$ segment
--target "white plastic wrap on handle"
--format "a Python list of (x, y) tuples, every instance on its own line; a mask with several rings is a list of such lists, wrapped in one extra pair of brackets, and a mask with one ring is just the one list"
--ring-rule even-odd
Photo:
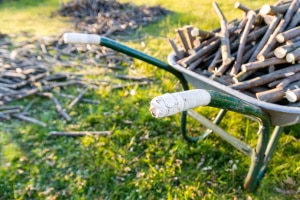
[(167, 93), (163, 95), (153, 98), (150, 104), (150, 111), (153, 117), (159, 118), (168, 116), (193, 108), (200, 106), (204, 106), (209, 104), (211, 100), (211, 96), (208, 91), (201, 89), (194, 89), (196, 90), (191, 90), (175, 93)]
[(100, 44), (101, 40), (101, 36), (94, 34), (76, 33), (64, 33), (63, 38), (65, 43), (71, 43), (88, 44)]

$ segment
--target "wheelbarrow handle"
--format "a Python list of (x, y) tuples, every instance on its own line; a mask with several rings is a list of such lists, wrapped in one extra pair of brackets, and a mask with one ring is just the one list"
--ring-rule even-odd
[(209, 106), (229, 110), (239, 113), (252, 116), (261, 119), (258, 121), (264, 121), (268, 122), (269, 120), (264, 112), (257, 106), (244, 101), (240, 99), (227, 94), (211, 90), (198, 89), (194, 89), (185, 91), (173, 93), (167, 93), (157, 97), (153, 98), (150, 104), (150, 110), (153, 116), (158, 118), (168, 116), (194, 108), (200, 106)]
[(155, 58), (135, 49), (129, 47), (125, 45), (113, 40), (106, 37), (100, 36), (95, 34), (77, 33), (64, 33), (63, 38), (65, 43), (91, 44), (98, 44), (112, 49), (130, 56), (136, 58), (145, 62), (153, 65), (159, 68), (169, 72), (176, 76), (180, 81), (184, 90), (188, 90), (188, 85), (186, 80), (185, 79), (182, 74), (173, 68), (168, 64), (160, 60)]

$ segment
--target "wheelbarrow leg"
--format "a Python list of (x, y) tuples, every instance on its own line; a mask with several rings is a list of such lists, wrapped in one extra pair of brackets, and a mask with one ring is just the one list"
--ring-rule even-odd
[[(206, 127), (208, 127), (204, 120), (203, 119), (202, 115), (195, 115), (193, 112), (189, 111), (183, 111), (181, 115), (181, 122), (180, 127), (181, 125), (181, 131), (183, 138), (189, 142), (196, 142), (200, 140), (204, 139), (210, 134), (213, 132), (212, 129), (207, 129), (202, 135), (195, 137), (191, 137), (187, 135), (186, 126), (186, 122), (187, 114), (189, 115), (196, 120), (201, 124)], [(227, 111), (228, 110), (222, 109), (220, 109), (220, 110), (216, 117), (213, 121), (214, 124), (217, 125), (219, 124), (225, 115)]]
[(260, 176), (261, 178), (263, 177), (266, 170), (268, 164), (271, 158), (272, 157), (277, 145), (282, 132), (284, 128), (280, 126), (276, 126), (273, 131), (269, 142), (267, 147), (264, 160), (264, 164), (260, 172)]
[(254, 153), (252, 157), (251, 158), (251, 166), (244, 184), (244, 186), (247, 190), (252, 191), (256, 188), (256, 186), (258, 183), (263, 177), (266, 170), (268, 164), (275, 150), (276, 146), (278, 142), (283, 129), (283, 127), (277, 126), (274, 129), (270, 139), (268, 141), (263, 138), (259, 138), (262, 139), (258, 141), (258, 146), (260, 145), (262, 146), (261, 150), (258, 151), (258, 153)]

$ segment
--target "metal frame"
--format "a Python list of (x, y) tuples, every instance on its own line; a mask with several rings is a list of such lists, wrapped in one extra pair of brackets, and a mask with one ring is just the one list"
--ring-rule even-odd
[[(268, 164), (274, 152), (282, 131), (284, 127), (277, 125), (274, 129), (273, 133), (270, 135), (273, 120), (272, 119), (272, 113), (279, 116), (279, 122), (281, 114), (285, 116), (291, 114), (292, 118), (289, 120), (299, 120), (300, 115), (297, 107), (295, 112), (293, 109), (285, 108), (275, 106), (250, 100), (246, 98), (238, 98), (240, 92), (228, 90), (225, 86), (220, 86), (216, 83), (217, 86), (215, 91), (215, 83), (209, 83), (208, 86), (213, 85), (213, 89), (208, 91), (212, 97), (209, 106), (220, 108), (220, 111), (213, 122), (202, 115), (191, 110), (182, 112), (181, 117), (181, 125), (180, 127), (183, 138), (190, 142), (195, 142), (206, 137), (208, 135), (213, 132), (229, 143), (238, 150), (251, 158), (251, 163), (246, 177), (244, 183), (244, 188), (250, 191), (254, 191), (257, 187), (259, 181), (263, 176), (266, 170)], [(256, 118), (260, 126), (257, 132), (258, 136), (257, 144), (255, 148), (252, 148), (248, 145), (230, 134), (224, 130), (218, 125), (226, 113), (227, 110), (229, 110)], [(187, 81), (186, 76), (189, 72), (183, 72), (179, 70), (178, 66), (173, 66), (166, 63), (137, 50), (105, 37), (96, 36), (99, 37), (99, 44), (143, 61), (171, 73), (179, 79), (184, 90), (188, 90), (190, 81)], [(186, 120), (188, 114), (204, 126), (208, 128), (203, 134), (197, 137), (191, 137), (187, 135), (186, 128)], [(207, 80), (199, 80), (201, 86), (206, 86), (205, 84)], [(197, 77), (193, 79), (198, 82), (198, 79), (202, 79), (202, 77)], [(89, 38), (89, 33), (84, 36)], [(228, 95), (232, 92), (235, 95)], [(293, 122), (291, 123), (296, 123), (299, 121)], [(80, 43), (85, 43), (81, 41)]]
[[(181, 131), (183, 138), (190, 142), (195, 142), (205, 137), (212, 132), (216, 133), (219, 136), (240, 151), (251, 158), (251, 163), (246, 177), (244, 183), (244, 188), (250, 191), (255, 191), (259, 181), (263, 176), (277, 144), (281, 133), (283, 129), (281, 126), (276, 126), (272, 134), (271, 140), (270, 137), (271, 123), (268, 115), (257, 106), (244, 101), (235, 97), (211, 90), (209, 92), (212, 97), (212, 102), (208, 105), (221, 109), (213, 122), (202, 115), (191, 110), (182, 112), (181, 117)], [(227, 110), (228, 110), (247, 115), (253, 116), (258, 120), (260, 127), (257, 133), (259, 136), (255, 150), (248, 145), (230, 134), (218, 126)], [(168, 64), (137, 50), (124, 45), (105, 37), (101, 37), (100, 45), (105, 46), (153, 65), (159, 68), (169, 72), (176, 76), (180, 81), (184, 90), (189, 90), (188, 84), (183, 75)], [(187, 114), (189, 114), (204, 126), (209, 129), (201, 136), (194, 138), (188, 136), (186, 130), (186, 120)]]

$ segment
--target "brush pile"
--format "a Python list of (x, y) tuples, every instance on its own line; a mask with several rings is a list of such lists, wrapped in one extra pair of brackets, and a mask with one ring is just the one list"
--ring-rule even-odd
[[(99, 101), (83, 97), (91, 89), (99, 89), (99, 87), (104, 86), (112, 90), (133, 87), (137, 85), (148, 85), (152, 80), (144, 77), (116, 73), (116, 71), (124, 71), (126, 66), (130, 66), (133, 62), (131, 57), (122, 54), (105, 47), (97, 45), (84, 45), (64, 44), (62, 36), (44, 37), (39, 37), (26, 33), (21, 33), (14, 36), (9, 36), (0, 32), (0, 120), (8, 120), (15, 118), (43, 126), (48, 126), (43, 122), (29, 116), (29, 109), (34, 106), (37, 98), (47, 98), (51, 100), (60, 116), (67, 121), (73, 120), (68, 113), (78, 102), (91, 103), (99, 103)], [(117, 36), (131, 31), (138, 28), (143, 25), (147, 25), (159, 19), (170, 12), (158, 6), (154, 7), (142, 6), (138, 7), (132, 4), (121, 4), (114, 0), (75, 0), (62, 5), (56, 14), (70, 17), (75, 20), (75, 25), (78, 31), (89, 33), (100, 34), (104, 36)], [(32, 99), (25, 108), (20, 105), (16, 105), (15, 101), (26, 98)], [(72, 87), (76, 89), (77, 95), (64, 94), (64, 90), (68, 87)], [(69, 99), (69, 104), (65, 107), (60, 103), (60, 99)]]
[(240, 20), (236, 19), (228, 22), (225, 16), (216, 2), (212, 4), (220, 20), (220, 27), (214, 30), (210, 31), (201, 30), (192, 26), (185, 26), (176, 30), (180, 43), (178, 44), (172, 39), (169, 40), (177, 59), (178, 64), (230, 87), (257, 98), (258, 100), (280, 104), (297, 105), (291, 104), (300, 100), (300, 64), (298, 64), (300, 57), (300, 1), (296, 0), (289, 0), (287, 1), (281, 1), (273, 5), (267, 4), (256, 10), (251, 10), (246, 6), (239, 3), (235, 3), (234, 7), (239, 9), (244, 13), (244, 17)]
[[(89, 103), (99, 103), (99, 101), (90, 99), (85, 97), (89, 90), (98, 89), (101, 87), (106, 87), (111, 90), (149, 84), (151, 80), (147, 78), (138, 76), (133, 77), (125, 74), (125, 67), (132, 64), (132, 58), (104, 47), (97, 45), (84, 45), (64, 44), (62, 36), (54, 37), (38, 37), (25, 33), (15, 35), (14, 39), (25, 38), (21, 41), (15, 41), (7, 35), (1, 33), (0, 41), (0, 120), (8, 120), (12, 118), (16, 118), (43, 126), (47, 124), (29, 116), (29, 109), (36, 103), (37, 97), (51, 99), (59, 115), (67, 121), (72, 120), (68, 113), (78, 102)], [(16, 101), (27, 98), (32, 100), (26, 106), (16, 105)], [(76, 90), (77, 94), (76, 96), (65, 93), (67, 88), (72, 88)], [(66, 107), (61, 104), (59, 99), (69, 103)], [(121, 74), (115, 72), (120, 70)]]
[(75, 24), (75, 28), (81, 32), (99, 34), (105, 36), (117, 34), (122, 33), (129, 33), (138, 28), (142, 26), (147, 25), (155, 21), (168, 14), (169, 11), (159, 6), (136, 6), (132, 4), (128, 3), (120, 3), (115, 0), (73, 0), (66, 4), (62, 4), (60, 9), (56, 12), (60, 15), (70, 17), (74, 20)]

